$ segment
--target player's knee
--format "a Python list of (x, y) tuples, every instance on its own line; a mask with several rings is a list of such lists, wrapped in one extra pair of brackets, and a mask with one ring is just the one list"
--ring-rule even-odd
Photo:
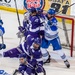
[(41, 52), (43, 56), (43, 59), (47, 59), (49, 55), (48, 51), (46, 50), (48, 49), (42, 48), (41, 47)]
[(53, 46), (53, 50), (56, 51), (58, 51), (62, 49), (61, 45), (56, 45), (58, 46)]
[(41, 50), (42, 54), (43, 54), (47, 53), (47, 49), (46, 48), (42, 48), (41, 46)]
[(64, 52), (60, 49), (61, 50), (57, 50), (57, 53), (61, 56), (65, 55), (64, 54)]

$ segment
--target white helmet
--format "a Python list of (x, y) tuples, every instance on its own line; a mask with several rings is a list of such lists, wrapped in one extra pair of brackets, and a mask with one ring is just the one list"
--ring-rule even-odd
[(25, 12), (27, 13), (24, 13), (24, 19), (25, 21), (29, 20), (30, 13), (29, 12)]

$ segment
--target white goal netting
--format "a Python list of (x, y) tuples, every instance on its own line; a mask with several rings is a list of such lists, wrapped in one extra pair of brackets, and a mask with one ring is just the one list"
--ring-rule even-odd
[(74, 55), (75, 45), (75, 17), (71, 16), (61, 15), (57, 15), (56, 18), (58, 19), (58, 23), (59, 33), (61, 43), (63, 48), (71, 50), (70, 51), (70, 55), (73, 56)]

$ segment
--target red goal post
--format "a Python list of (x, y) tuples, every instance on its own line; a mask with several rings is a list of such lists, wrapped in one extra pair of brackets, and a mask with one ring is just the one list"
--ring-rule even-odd
[(74, 24), (75, 20), (74, 17), (75, 19), (75, 17), (64, 15), (56, 15), (56, 18), (61, 19), (71, 20), (72, 22), (71, 26), (72, 24), (71, 28), (72, 28), (71, 34), (71, 38), (70, 49), (70, 54), (72, 58), (73, 55), (73, 51), (74, 47), (73, 49), (74, 45), (74, 26), (75, 22)]

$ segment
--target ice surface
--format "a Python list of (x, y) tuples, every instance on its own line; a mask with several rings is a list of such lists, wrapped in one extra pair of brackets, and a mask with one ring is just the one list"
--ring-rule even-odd
[[(17, 39), (16, 33), (18, 32), (18, 28), (19, 24), (18, 25), (17, 17), (16, 13), (12, 13), (0, 10), (1, 17), (4, 23), (4, 25), (3, 25), (5, 28), (6, 33), (5, 33), (4, 37), (4, 41), (7, 46), (8, 47), (4, 50), (1, 50), (0, 53), (1, 53), (14, 47), (17, 47), (19, 44), (19, 39)], [(70, 55), (70, 51), (68, 50), (63, 49), (67, 56), (70, 62), (71, 66), (70, 70), (69, 68), (68, 70), (59, 56), (58, 56), (56, 52), (53, 52), (51, 46), (48, 50), (50, 51), (51, 57), (52, 59), (50, 64), (48, 64), (44, 65), (44, 66), (46, 70), (47, 75), (75, 75), (75, 57), (72, 57), (71, 59)], [(13, 71), (18, 68), (19, 62), (20, 61), (16, 58), (2, 58), (4, 57), (0, 58), (0, 70), (5, 70), (7, 72), (12, 75)], [(20, 15), (21, 24), (22, 24), (23, 16), (24, 15)], [(0, 41), (1, 43), (1, 39)]]

